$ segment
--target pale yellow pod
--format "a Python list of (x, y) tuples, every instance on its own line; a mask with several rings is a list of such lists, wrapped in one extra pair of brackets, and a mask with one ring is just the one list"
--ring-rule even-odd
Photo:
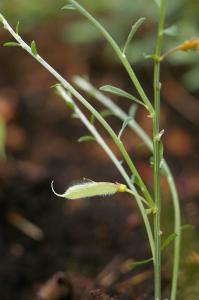
[(68, 188), (65, 192), (64, 194), (57, 194), (54, 189), (53, 186), (53, 181), (51, 185), (51, 186), (54, 193), (58, 196), (66, 198), (71, 200), (75, 200), (77, 199), (90, 197), (97, 196), (101, 196), (112, 195), (116, 193), (117, 192), (125, 192), (127, 188), (125, 185), (117, 183), (103, 182), (96, 182), (90, 181), (92, 182), (89, 182), (78, 184)]

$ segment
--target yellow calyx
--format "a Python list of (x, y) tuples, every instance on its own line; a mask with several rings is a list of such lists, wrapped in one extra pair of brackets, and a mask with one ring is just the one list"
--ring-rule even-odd
[(123, 184), (119, 184), (118, 182), (117, 186), (118, 184), (118, 192), (126, 192), (127, 188), (127, 186)]

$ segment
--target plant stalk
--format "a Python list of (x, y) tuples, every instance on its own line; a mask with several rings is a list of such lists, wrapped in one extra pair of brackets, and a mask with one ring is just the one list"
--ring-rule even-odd
[(161, 86), (160, 81), (160, 58), (163, 39), (163, 34), (165, 14), (165, 9), (164, 0), (160, 0), (160, 11), (158, 31), (156, 45), (156, 49), (154, 63), (154, 107), (153, 130), (153, 136), (154, 158), (154, 196), (157, 212), (154, 216), (154, 237), (155, 249), (154, 272), (154, 290), (155, 300), (161, 300), (161, 210), (160, 187), (160, 166), (161, 158), (160, 149), (161, 137), (159, 137), (160, 129), (160, 90)]
[[(163, 158), (162, 165), (162, 169), (166, 177), (171, 194), (173, 204), (174, 212), (174, 232), (176, 233), (176, 237), (174, 243), (173, 271), (171, 293), (171, 300), (175, 300), (176, 298), (177, 287), (180, 258), (181, 229), (181, 218), (179, 200), (178, 194), (173, 176), (171, 171), (166, 161)], [(110, 98), (106, 96), (98, 90), (89, 82), (83, 78), (75, 76), (74, 81), (78, 87), (92, 96), (98, 101), (105, 107), (111, 111), (117, 117), (124, 122), (128, 118), (128, 114), (124, 111), (114, 102)], [(133, 117), (128, 124), (128, 125), (142, 140), (148, 148), (153, 152), (153, 142), (147, 134), (136, 121)]]

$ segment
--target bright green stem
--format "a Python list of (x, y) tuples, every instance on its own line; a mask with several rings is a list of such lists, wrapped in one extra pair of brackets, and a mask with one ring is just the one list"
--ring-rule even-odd
[[(176, 188), (173, 176), (167, 163), (164, 159), (162, 165), (162, 170), (164, 171), (171, 193), (174, 210), (174, 215), (175, 219), (174, 223), (174, 232), (177, 234), (174, 244), (173, 272), (172, 281), (171, 300), (176, 300), (177, 283), (179, 266), (180, 256), (181, 227), (181, 218), (179, 202), (178, 194)], [(128, 118), (128, 114), (124, 111), (108, 97), (106, 96), (94, 87), (89, 82), (84, 79), (80, 77), (75, 77), (74, 80), (77, 85), (84, 91), (90, 94), (104, 106), (114, 113), (119, 119), (123, 121)], [(150, 138), (146, 133), (140, 126), (133, 118), (128, 124), (128, 125), (142, 140), (151, 151), (153, 151), (153, 143)]]
[(60, 96), (67, 102), (72, 102), (74, 106), (75, 110), (75, 112), (78, 116), (82, 122), (87, 128), (90, 132), (95, 138), (98, 143), (107, 154), (123, 177), (127, 184), (131, 190), (128, 189), (127, 192), (128, 192), (135, 197), (136, 201), (141, 213), (145, 226), (149, 241), (150, 246), (151, 248), (152, 256), (154, 256), (154, 243), (153, 236), (150, 224), (144, 207), (142, 202), (145, 202), (145, 199), (140, 196), (137, 192), (135, 187), (132, 182), (127, 173), (119, 161), (110, 148), (104, 140), (97, 130), (86, 117), (76, 104), (66, 92), (64, 88), (62, 86), (58, 86), (57, 88)]
[(156, 44), (156, 50), (154, 62), (154, 110), (155, 112), (153, 120), (153, 132), (154, 154), (154, 185), (155, 201), (157, 212), (154, 217), (154, 235), (155, 249), (154, 272), (154, 286), (155, 300), (161, 300), (161, 210), (160, 187), (160, 144), (161, 140), (158, 137), (160, 130), (160, 69), (160, 59), (163, 36), (164, 21), (165, 17), (164, 0), (160, 0), (160, 14), (158, 30), (158, 34)]

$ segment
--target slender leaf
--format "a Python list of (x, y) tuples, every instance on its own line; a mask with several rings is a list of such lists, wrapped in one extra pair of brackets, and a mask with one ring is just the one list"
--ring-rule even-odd
[(36, 44), (34, 40), (31, 42), (31, 51), (34, 56), (36, 56), (38, 54)]
[(15, 30), (17, 34), (18, 36), (19, 34), (19, 23), (20, 25), (19, 20), (16, 25), (16, 30)]
[(21, 47), (19, 46), (21, 45), (16, 42), (7, 42), (2, 45), (4, 46), (11, 47), (15, 47), (16, 46)]
[(194, 228), (194, 226), (190, 224), (186, 224), (181, 226), (181, 231), (186, 230), (191, 230), (189, 229), (193, 230)]
[(114, 94), (119, 96), (122, 97), (129, 99), (138, 103), (144, 106), (145, 106), (144, 103), (143, 103), (132, 95), (119, 88), (109, 85), (105, 85), (105, 86), (100, 87), (100, 90)]
[(162, 251), (167, 247), (174, 241), (177, 236), (177, 234), (175, 233), (173, 233), (169, 235), (163, 243), (161, 247), (161, 251)]
[(128, 46), (130, 43), (133, 37), (141, 25), (142, 25), (146, 18), (141, 18), (133, 25), (132, 26), (131, 30), (127, 38), (127, 40), (123, 49), (123, 54), (126, 54), (126, 49), (127, 51)]
[(150, 259), (147, 259), (131, 263), (129, 266), (130, 270), (134, 269), (139, 266), (147, 264), (153, 261), (153, 258), (148, 258)]
[(69, 101), (65, 101), (67, 106), (71, 109), (74, 110), (75, 107), (73, 103)]
[(78, 141), (79, 143), (84, 142), (92, 141), (96, 141), (95, 137), (94, 137), (90, 135), (86, 135), (88, 136), (83, 136), (78, 139)]
[(131, 118), (130, 116), (126, 118), (123, 123), (122, 126), (121, 130), (119, 131), (118, 138), (120, 139), (122, 134), (127, 126), (128, 126), (129, 122), (132, 120), (132, 116)]
[(178, 33), (178, 27), (175, 25), (173, 25), (169, 27), (164, 29), (163, 33), (168, 36), (172, 36), (175, 37)]

